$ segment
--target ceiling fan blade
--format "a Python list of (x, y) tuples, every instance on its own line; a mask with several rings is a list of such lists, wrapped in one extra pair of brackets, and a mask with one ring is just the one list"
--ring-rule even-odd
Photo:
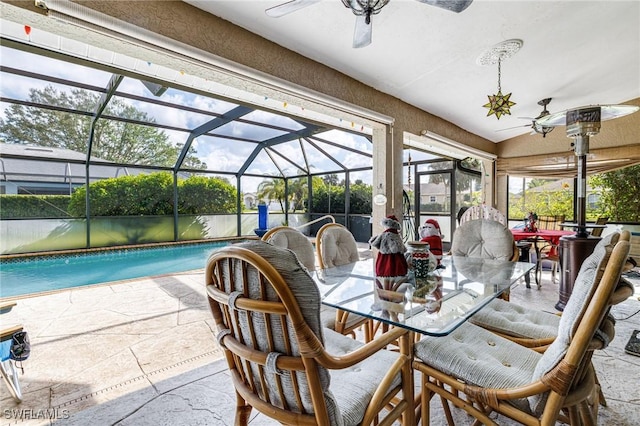
[(508, 128), (500, 129), (496, 130), (496, 132), (511, 130), (524, 127), (533, 127), (530, 125), (519, 125), (521, 126), (516, 126)]
[(463, 11), (471, 4), (473, 0), (417, 0), (417, 1), (437, 7), (441, 8), (457, 13), (459, 13)]
[(292, 0), (285, 3), (266, 9), (265, 12), (268, 16), (273, 17), (280, 17), (316, 3), (320, 2), (322, 0)]
[(371, 21), (368, 25), (366, 22), (366, 16), (362, 15), (363, 16), (356, 16), (356, 21), (354, 31), (353, 48), (359, 48), (367, 46), (371, 44), (372, 38), (372, 26)]

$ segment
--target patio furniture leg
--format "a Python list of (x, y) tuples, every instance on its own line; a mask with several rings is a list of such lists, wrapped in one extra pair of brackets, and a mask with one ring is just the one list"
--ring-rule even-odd
[(20, 384), (18, 378), (18, 374), (14, 364), (11, 360), (8, 360), (0, 362), (0, 373), (8, 388), (11, 395), (17, 403), (22, 402), (22, 394)]

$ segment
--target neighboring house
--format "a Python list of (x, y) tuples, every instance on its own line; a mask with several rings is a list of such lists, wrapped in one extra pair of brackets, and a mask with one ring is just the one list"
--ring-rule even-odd
[(244, 205), (249, 209), (253, 209), (257, 208), (258, 201), (257, 196), (255, 193), (245, 193), (243, 196), (244, 201)]
[[(86, 154), (67, 149), (21, 144), (14, 144), (0, 143), (0, 194), (70, 195), (74, 188), (84, 185), (86, 181), (86, 169), (83, 163), (86, 159)], [(104, 162), (106, 165), (94, 165), (90, 167), (90, 181), (121, 176), (130, 174), (135, 175), (152, 172), (152, 170), (134, 168), (130, 169), (108, 165), (108, 161), (92, 157), (92, 161)]]
[(448, 188), (442, 183), (435, 184), (435, 183), (420, 184), (420, 205), (435, 204), (444, 204), (447, 202), (449, 193), (448, 192)]
[(268, 203), (269, 207), (268, 210), (273, 212), (277, 212), (281, 211), (281, 206), (279, 202), (275, 200), (271, 200), (271, 201), (264, 199), (261, 200), (256, 193), (244, 193), (243, 198), (244, 203), (247, 209), (257, 209), (258, 204), (261, 202)]
[[(527, 192), (536, 193), (545, 192), (549, 192), (551, 193), (566, 190), (573, 191), (574, 187), (574, 178), (563, 178), (546, 183), (542, 185), (531, 188), (527, 188)], [(600, 197), (600, 192), (590, 187), (587, 179), (586, 196), (587, 208), (592, 209), (597, 208)]]

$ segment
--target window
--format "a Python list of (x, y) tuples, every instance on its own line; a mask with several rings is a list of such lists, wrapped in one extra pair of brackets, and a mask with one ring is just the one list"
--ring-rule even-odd
[(600, 196), (601, 195), (596, 193), (592, 193), (587, 195), (587, 209), (590, 210), (596, 210), (599, 206)]
[(534, 212), (539, 215), (564, 215), (567, 220), (574, 217), (573, 205), (574, 189), (573, 178), (552, 179), (513, 177), (509, 177), (508, 190), (508, 215), (510, 220), (521, 220), (530, 212)]

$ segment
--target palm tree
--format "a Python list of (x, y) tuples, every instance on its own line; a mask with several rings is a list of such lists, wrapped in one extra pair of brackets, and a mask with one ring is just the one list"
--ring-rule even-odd
[(269, 202), (272, 200), (277, 200), (281, 207), (281, 211), (285, 211), (284, 205), (285, 195), (285, 183), (283, 179), (275, 177), (264, 181), (262, 181), (258, 186), (258, 190), (257, 195), (259, 199), (265, 199)]
[(294, 212), (298, 209), (303, 208), (303, 203), (308, 197), (308, 182), (306, 178), (300, 178), (289, 181), (289, 197), (291, 209), (291, 212)]

